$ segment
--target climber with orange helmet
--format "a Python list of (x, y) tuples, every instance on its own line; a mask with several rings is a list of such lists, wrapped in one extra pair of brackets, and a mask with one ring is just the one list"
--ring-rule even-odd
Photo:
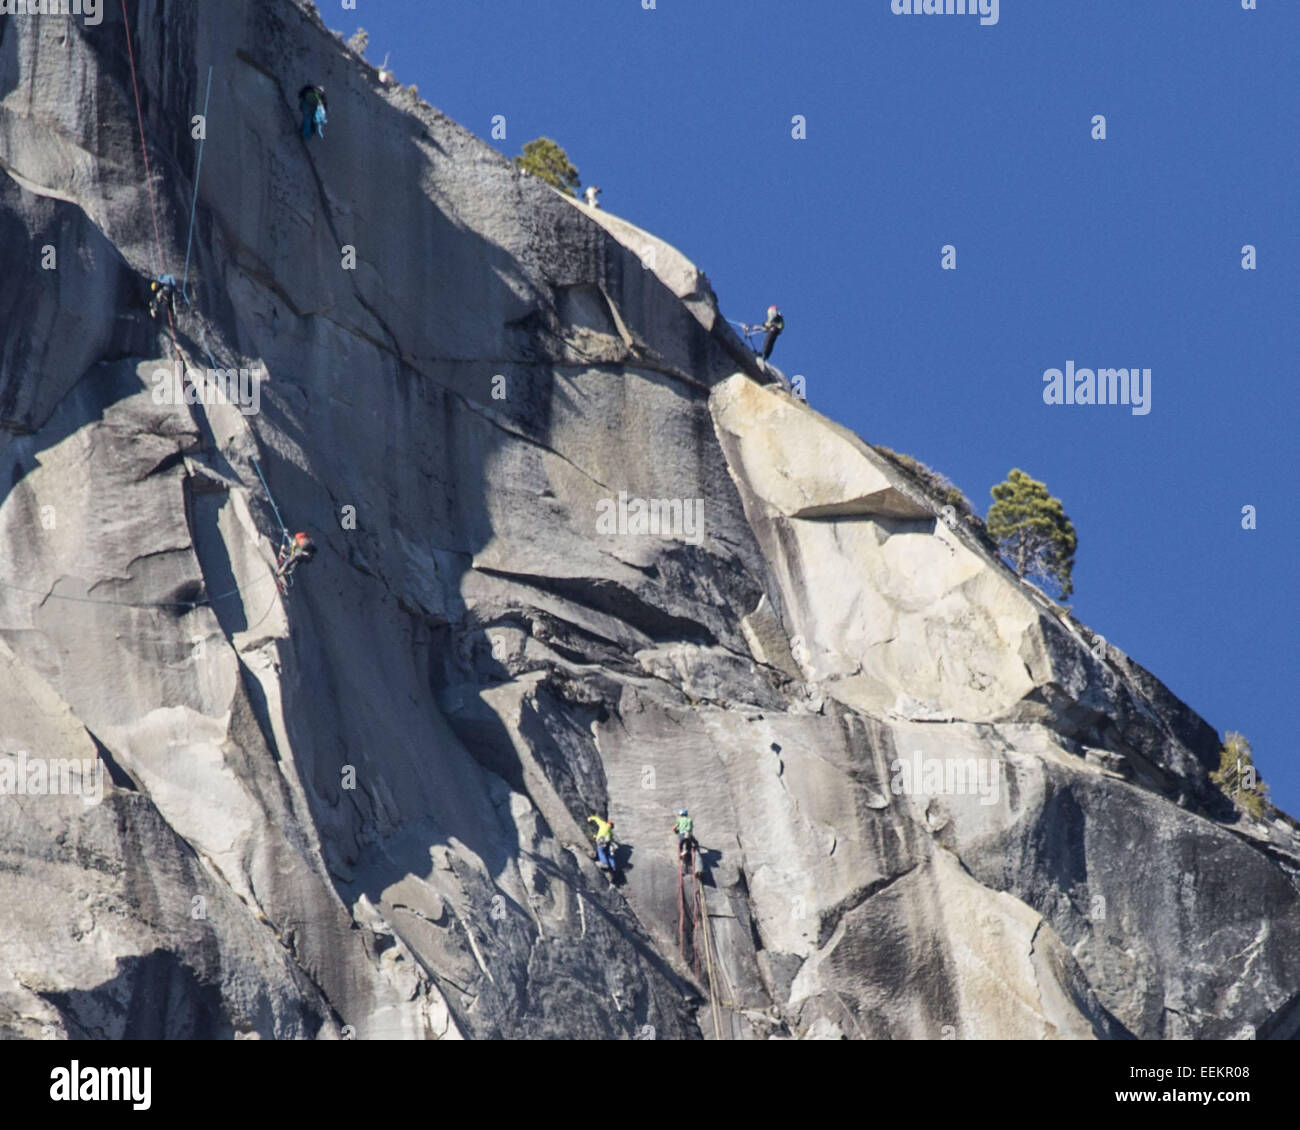
[(282, 546), (278, 558), (276, 574), (278, 584), (282, 592), (292, 585), (292, 576), (294, 571), (302, 561), (309, 561), (314, 557), (316, 550), (315, 542), (304, 532), (298, 532)]
[(760, 354), (761, 358), (766, 361), (769, 357), (777, 339), (785, 327), (784, 319), (776, 305), (770, 305), (767, 311), (766, 322), (755, 328), (766, 333), (762, 350)]

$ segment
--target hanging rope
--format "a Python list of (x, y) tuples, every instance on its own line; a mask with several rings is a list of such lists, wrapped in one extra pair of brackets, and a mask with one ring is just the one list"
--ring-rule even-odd
[(203, 113), (203, 137), (200, 141), (194, 177), (194, 189), (190, 216), (181, 293), (188, 305), (190, 301), (187, 292), (188, 273), (198, 194), (203, 153), (206, 140), (208, 111), (210, 97), (213, 67), (209, 66)]
[[(200, 316), (199, 323), (199, 331), (200, 343), (210, 363), (211, 368), (215, 371), (219, 368), (206, 341), (206, 330), (204, 324)], [(251, 425), (248, 425), (250, 433), (252, 432)], [(247, 425), (247, 420), (245, 417), (245, 422)]]
[[(156, 278), (161, 279), (164, 257), (158, 206), (143, 121), (143, 113), (137, 69), (135, 64), (131, 25), (125, 0), (121, 0), (121, 6), (138, 128), (155, 240), (156, 264)], [(15, 586), (0, 579), (0, 586), (48, 599), (136, 608), (197, 608), (238, 595), (250, 586), (241, 586), (226, 593), (196, 601), (136, 602), (65, 596)], [(213, 68), (209, 66), (203, 113), (205, 127), (196, 160), (192, 201), (186, 243), (185, 265), (180, 289), (183, 299), (189, 304), (187, 289), (203, 154), (206, 140), (206, 122), (210, 101)], [(252, 463), (261, 482), (286, 542), (290, 542), (290, 536), (257, 460), (252, 458)], [(166, 306), (174, 356), (183, 364), (186, 356), (180, 346), (172, 308), (169, 302)], [(218, 368), (207, 344), (205, 329), (200, 325), (201, 344), (213, 369)], [(252, 434), (251, 424), (244, 420)]]
[[(701, 924), (704, 913), (700, 886), (696, 872), (696, 854), (699, 845), (688, 840), (683, 853), (682, 845), (678, 845), (679, 925), (679, 953), (684, 963), (687, 959), (685, 951), (688, 896), (689, 898), (690, 938), (692, 949), (691, 959), (697, 980), (701, 974), (700, 960)], [(686, 885), (688, 881), (692, 884), (689, 896)]]
[(281, 517), (273, 496), (259, 465), (258, 460), (252, 457), (251, 462), (261, 481), (268, 499), (271, 505), (281, 529), (286, 543), (290, 541), (290, 534)]
[(707, 899), (702, 883), (696, 883), (702, 909), (704, 936), (704, 948), (708, 977), (708, 986), (714, 1026), (715, 1039), (721, 1039), (721, 1028), (720, 1013), (712, 955), (712, 937), (707, 905)]
[[(155, 241), (155, 279), (161, 280), (165, 261), (157, 201), (143, 120), (142, 103), (126, 0), (120, 0), (137, 121)], [(63, 595), (19, 586), (0, 578), (0, 587), (49, 600), (140, 609), (182, 608), (190, 610), (235, 597), (269, 578), (264, 577), (214, 596), (192, 601), (127, 601)], [(209, 108), (213, 68), (209, 66), (203, 113), (205, 126), (204, 138), (200, 142), (194, 177), (194, 186), (186, 245), (185, 265), (180, 290), (186, 304), (190, 303), (187, 287), (203, 154), (206, 137), (206, 121)], [(253, 464), (287, 543), (291, 539), (257, 460), (253, 459)], [(180, 346), (171, 303), (165, 303), (174, 355), (182, 365), (188, 360)], [(206, 333), (200, 325), (200, 341), (213, 369), (218, 368), (206, 341)]]
[(679, 901), (679, 954), (684, 963), (685, 959), (685, 897), (683, 863), (680, 845), (678, 851), (678, 879)]
[[(142, 109), (137, 74), (134, 59), (130, 24), (125, 0), (121, 0), (122, 11), (139, 133), (145, 170), (145, 183), (149, 195), (157, 256), (155, 278), (162, 279), (164, 257), (159, 225), (157, 205), (143, 124)], [(165, 303), (174, 353), (179, 361), (181, 355), (173, 313), (170, 304)]]
[(693, 847), (687, 862), (691, 871), (692, 893), (692, 921), (691, 938), (694, 969), (697, 980), (701, 977), (700, 952), (700, 929), (702, 912), (700, 890)]
[(121, 0), (122, 10), (138, 124), (146, 175), (146, 186), (149, 191), (157, 253), (156, 272), (161, 275), (163, 262), (162, 245), (158, 221), (156, 203), (153, 192), (152, 175), (147, 151), (138, 82), (134, 59), (130, 24), (126, 6), (126, 0)]

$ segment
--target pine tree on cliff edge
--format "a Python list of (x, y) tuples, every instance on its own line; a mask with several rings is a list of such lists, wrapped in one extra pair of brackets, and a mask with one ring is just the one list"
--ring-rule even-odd
[(1269, 787), (1259, 777), (1253, 761), (1253, 751), (1250, 743), (1241, 733), (1228, 731), (1221, 749), (1219, 769), (1210, 774), (1210, 780), (1233, 801), (1235, 806), (1256, 820), (1266, 819), (1273, 811)]
[(1062, 501), (1050, 495), (1044, 483), (1036, 481), (1019, 469), (1012, 469), (1006, 481), (993, 487), (991, 493), (995, 501), (986, 520), (987, 530), (1019, 577), (1045, 582), (1059, 590), (1059, 599), (1064, 599), (1073, 593), (1072, 571), (1077, 543), (1074, 527), (1064, 511)]
[(526, 143), (521, 153), (513, 159), (514, 164), (520, 169), (549, 183), (567, 195), (572, 196), (580, 181), (578, 170), (571, 163), (564, 149), (554, 141), (545, 136)]

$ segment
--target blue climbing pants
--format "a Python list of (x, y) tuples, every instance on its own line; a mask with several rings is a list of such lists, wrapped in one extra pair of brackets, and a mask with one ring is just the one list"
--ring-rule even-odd
[(318, 104), (313, 108), (309, 103), (304, 103), (302, 107), (303, 111), (302, 137), (306, 140), (312, 136), (313, 130), (323, 139), (323, 127), (327, 120), (327, 116), (324, 107)]

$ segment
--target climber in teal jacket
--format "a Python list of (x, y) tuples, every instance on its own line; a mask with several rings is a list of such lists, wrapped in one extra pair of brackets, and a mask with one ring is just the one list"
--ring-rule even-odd
[(692, 850), (697, 846), (693, 833), (693, 820), (689, 815), (687, 810), (683, 808), (679, 812), (674, 824), (673, 829), (678, 838), (678, 844), (679, 858), (686, 858), (688, 850)]
[(324, 88), (313, 84), (307, 84), (299, 92), (299, 106), (303, 114), (302, 137), (306, 140), (311, 138), (313, 130), (323, 139), (323, 127), (327, 120), (327, 102)]

